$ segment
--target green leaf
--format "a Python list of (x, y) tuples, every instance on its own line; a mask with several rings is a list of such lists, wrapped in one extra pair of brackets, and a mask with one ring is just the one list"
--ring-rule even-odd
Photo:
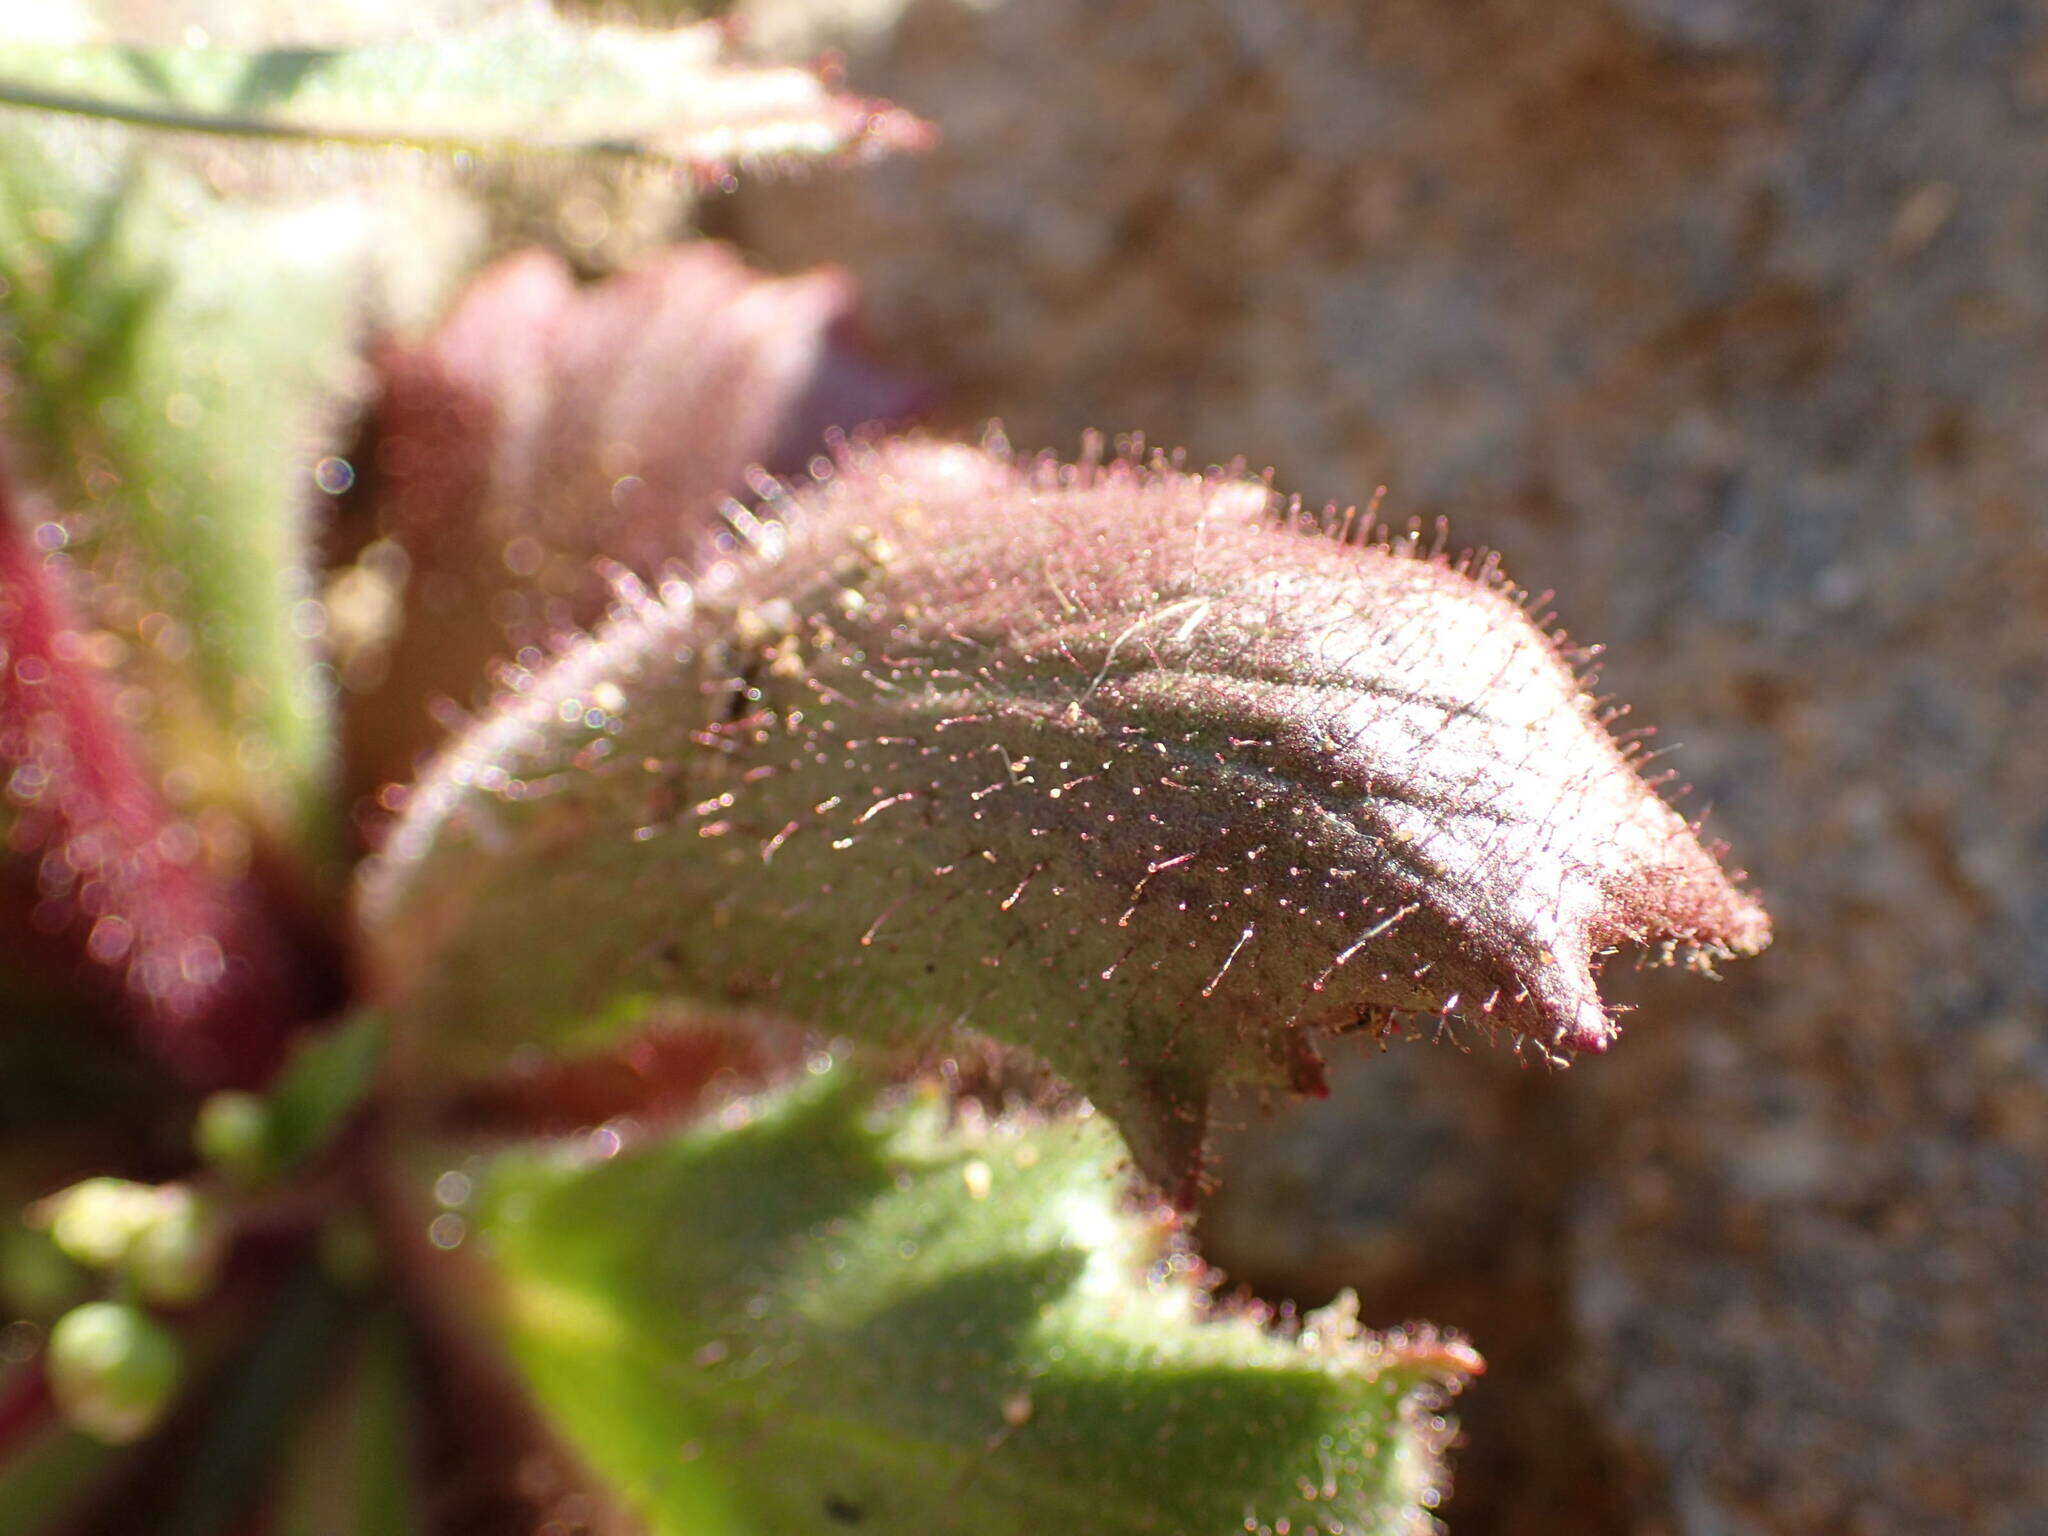
[(104, 137), (9, 114), (0, 118), (0, 348), (4, 348), (7, 423), (89, 588), (86, 596), (132, 706), (176, 806), (230, 807), (288, 846), (322, 837), (330, 750), (329, 710), (310, 644), (322, 625), (307, 569), (321, 430), (350, 374), (351, 286), (366, 226), (343, 205), (287, 210), (225, 204), (167, 163), (130, 160)]
[(265, 1146), (269, 1166), (277, 1176), (286, 1176), (318, 1156), (333, 1140), (374, 1087), (382, 1064), (386, 1033), (383, 1021), (374, 1015), (361, 1015), (345, 1024), (304, 1037), (280, 1073), (269, 1094)]
[(1197, 1193), (1209, 1099), (1219, 1081), (1319, 1092), (1322, 1038), (1412, 1014), (1508, 1028), (1545, 1056), (1605, 1048), (1616, 1032), (1595, 984), (1602, 957), (1627, 944), (1698, 959), (1761, 948), (1769, 923), (1613, 741), (1569, 660), (1493, 576), (1402, 541), (1364, 542), (1285, 510), (1260, 482), (1137, 464), (1019, 466), (966, 448), (898, 443), (848, 454), (832, 478), (731, 514), (730, 553), (655, 595), (623, 582), (612, 620), (547, 668), (508, 675), (505, 695), (419, 784), (362, 887), (372, 969), (403, 1050), (423, 1076), (485, 1067), (528, 1045), (594, 1049), (632, 1026), (634, 1007), (669, 996), (729, 1019), (771, 1013), (896, 1049), (922, 1049), (965, 1025), (1032, 1052), (1115, 1118), (1144, 1169), (1184, 1201)]
[(411, 1457), (417, 1432), (403, 1344), (395, 1318), (374, 1313), (351, 1342), (346, 1362), (304, 1421), (285, 1460), (274, 1504), (276, 1536), (323, 1536), (342, 1531), (388, 1536), (414, 1536), (426, 1530)]
[(161, 1528), (165, 1536), (218, 1536), (237, 1528), (275, 1462), (306, 1401), (315, 1393), (348, 1328), (353, 1300), (310, 1268), (289, 1282), (278, 1304), (210, 1402), (207, 1420), (185, 1466), (174, 1512)]
[(362, 1014), (342, 1024), (300, 1034), (265, 1095), (233, 1090), (214, 1093), (200, 1104), (193, 1126), (193, 1145), (203, 1162), (235, 1189), (257, 1190), (283, 1182), (325, 1154), (375, 1087), (382, 1066), (385, 1032), (380, 1018)]
[(505, 1151), (474, 1171), (474, 1247), (496, 1277), (497, 1324), (545, 1413), (657, 1536), (796, 1536), (847, 1531), (1088, 1531), (1092, 1536), (1411, 1531), (1443, 1489), (1441, 1391), (1478, 1362), (1455, 1341), (1361, 1337), (1340, 1314), (1316, 1315), (1297, 1339), (1209, 1299), (1164, 1210), (1133, 1210), (1121, 1187), (1122, 1145), (1100, 1117), (998, 1122), (948, 1118), (934, 1095), (877, 1101), (848, 1069), (812, 1067), (816, 1077), (685, 1134), (604, 1160), (571, 1150)]
[(482, 155), (547, 152), (637, 158), (703, 174), (767, 160), (807, 159), (916, 144), (924, 130), (909, 114), (834, 93), (811, 70), (739, 65), (728, 57), (728, 32), (710, 25), (663, 32), (573, 25), (531, 9), (465, 28), (348, 48), (269, 50), (14, 46), (0, 62), (0, 102), (185, 132), (276, 140), (398, 146)]

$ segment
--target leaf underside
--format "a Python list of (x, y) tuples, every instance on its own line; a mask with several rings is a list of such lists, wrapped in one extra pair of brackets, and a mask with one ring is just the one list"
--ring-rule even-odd
[[(1362, 541), (1278, 507), (1263, 484), (1129, 464), (1020, 466), (973, 450), (914, 444), (852, 453), (837, 474), (737, 522), (753, 546), (654, 596), (626, 589), (614, 618), (548, 669), (512, 675), (507, 695), (423, 780), (362, 888), (374, 967), (415, 1071), (483, 1071), (524, 1045), (594, 1048), (630, 1028), (647, 1002), (676, 997), (714, 1015), (772, 1012), (858, 1038), (918, 1049), (967, 1026), (1033, 1052), (1114, 1116), (1144, 1168), (1182, 1198), (1193, 1198), (1211, 1091), (1225, 1078), (1316, 1092), (1322, 1076), (1316, 1038), (1408, 1013), (1503, 1025), (1550, 1055), (1604, 1048), (1614, 1033), (1593, 969), (1617, 945), (1701, 960), (1761, 948), (1769, 922), (1616, 746), (1574, 670), (1499, 581), (1404, 542)], [(565, 927), (558, 913), (604, 910), (606, 924)]]
[(1418, 1530), (1442, 1494), (1443, 1394), (1478, 1362), (1456, 1340), (1365, 1336), (1335, 1313), (1295, 1340), (1209, 1301), (1166, 1216), (1120, 1203), (1117, 1138), (1101, 1119), (948, 1123), (935, 1096), (876, 1101), (844, 1067), (674, 1138), (602, 1160), (572, 1151), (511, 1150), (474, 1161), (473, 1240), (496, 1281), (496, 1322), (547, 1416), (658, 1536), (784, 1536), (841, 1531), (998, 1533), (1066, 1529), (1121, 1533), (1376, 1533)]

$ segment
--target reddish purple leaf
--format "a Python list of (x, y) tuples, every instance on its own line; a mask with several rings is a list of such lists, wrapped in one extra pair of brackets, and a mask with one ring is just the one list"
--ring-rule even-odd
[(197, 1085), (256, 1081), (273, 1065), (296, 1011), (281, 945), (259, 912), (247, 881), (223, 882), (210, 868), (201, 832), (167, 809), (91, 658), (92, 638), (77, 623), (63, 589), (64, 559), (43, 549), (39, 533), (55, 523), (31, 525), (0, 470), (0, 893), (0, 952), (10, 965), (74, 975), (80, 966), (118, 979), (126, 1010), (142, 1040)]
[(478, 695), (491, 659), (597, 618), (610, 595), (594, 564), (600, 557), (646, 576), (695, 553), (724, 497), (743, 492), (750, 467), (797, 468), (823, 447), (826, 429), (906, 416), (918, 406), (918, 392), (870, 363), (856, 344), (853, 288), (842, 272), (824, 269), (781, 279), (752, 273), (726, 247), (708, 242), (673, 248), (609, 279), (580, 288), (561, 260), (536, 250), (509, 257), (477, 278), (435, 334), (421, 344), (384, 347), (371, 482), (377, 526), (410, 556), (400, 635), (379, 668), (387, 680), (355, 721), (359, 787), (410, 776), (414, 756), (434, 739), (423, 702), (436, 693), (467, 701)]
[(1594, 982), (1601, 956), (1624, 944), (1698, 962), (1762, 948), (1769, 921), (1614, 741), (1572, 667), (1492, 570), (1287, 515), (1261, 483), (1130, 465), (1019, 468), (965, 448), (902, 445), (850, 456), (836, 477), (763, 508), (748, 549), (655, 597), (634, 593), (589, 641), (515, 688), (424, 780), (365, 887), (375, 958), (421, 1058), (474, 1067), (511, 1046), (629, 1024), (616, 1002), (667, 993), (709, 1010), (773, 1010), (845, 1034), (921, 1045), (965, 1024), (1033, 1051), (1116, 1116), (1145, 1168), (1185, 1198), (1193, 1193), (1212, 1086), (1226, 1078), (1318, 1091), (1321, 1036), (1417, 1014), (1500, 1024), (1548, 1055), (1605, 1049), (1615, 1029)]

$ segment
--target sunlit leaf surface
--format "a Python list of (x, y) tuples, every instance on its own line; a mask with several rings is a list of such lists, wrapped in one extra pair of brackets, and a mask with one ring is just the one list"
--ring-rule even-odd
[(754, 164), (888, 150), (922, 143), (926, 130), (906, 112), (834, 93), (814, 71), (742, 64), (731, 59), (727, 32), (712, 25), (665, 31), (570, 24), (531, 8), (465, 26), (343, 48), (240, 52), (225, 48), (61, 47), (18, 42), (0, 55), (0, 102), (188, 132), (295, 141), (407, 146), (474, 155), (577, 153), (639, 158), (710, 176)]
[(636, 1001), (679, 996), (716, 1012), (772, 1011), (863, 1038), (917, 1047), (965, 1025), (1030, 1049), (1115, 1117), (1145, 1168), (1183, 1198), (1194, 1192), (1212, 1087), (1226, 1078), (1318, 1091), (1320, 1036), (1416, 1014), (1500, 1024), (1550, 1055), (1605, 1048), (1614, 1032), (1593, 968), (1621, 944), (1699, 961), (1761, 948), (1769, 922), (1617, 746), (1559, 648), (1492, 575), (1402, 544), (1359, 542), (1280, 510), (1262, 484), (1153, 467), (1021, 467), (968, 449), (913, 445), (851, 455), (838, 475), (735, 522), (750, 547), (657, 594), (625, 592), (615, 619), (548, 669), (513, 675), (499, 707), (454, 746), (420, 786), (363, 887), (376, 966), (415, 1065), (465, 1071), (534, 1043), (588, 1044), (631, 1025)]
[(1164, 1212), (1129, 1209), (1118, 1183), (1122, 1147), (1101, 1118), (949, 1124), (934, 1097), (875, 1104), (843, 1068), (673, 1139), (593, 1158), (588, 1140), (558, 1151), (508, 1151), (471, 1163), (470, 1244), (497, 1281), (494, 1319), (548, 1417), (658, 1536), (785, 1536), (846, 1531), (988, 1533), (1087, 1530), (1096, 1536), (1379, 1533), (1416, 1530), (1441, 1494), (1442, 1393), (1477, 1362), (1456, 1340), (1361, 1335), (1341, 1309), (1313, 1317), (1299, 1339), (1277, 1335), (1255, 1317), (1211, 1305)]

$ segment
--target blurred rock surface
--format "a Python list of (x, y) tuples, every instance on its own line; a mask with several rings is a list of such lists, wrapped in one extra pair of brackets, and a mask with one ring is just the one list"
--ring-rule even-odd
[[(847, 262), (865, 286), (877, 339), (926, 375), (955, 383), (953, 426), (1001, 415), (1018, 444), (1072, 447), (1083, 428), (1136, 429), (1209, 460), (1243, 452), (1311, 499), (1361, 500), (1384, 481), (1392, 518), (1448, 516), (1457, 535), (1501, 547), (1520, 582), (1558, 589), (1573, 633), (1614, 647), (1603, 684), (1665, 730), (1698, 808), (1750, 867), (1778, 917), (1778, 947), (1717, 987), (1647, 972), (1613, 977), (1637, 1012), (1619, 1050), (1563, 1076), (1516, 1075), (1452, 1053), (1427, 1070), (1455, 1114), (1415, 1103), (1408, 1068), (1346, 1080), (1343, 1110), (1237, 1138), (1229, 1169), (1243, 1195), (1216, 1238), (1269, 1285), (1310, 1290), (1357, 1271), (1369, 1320), (1418, 1297), (1496, 1354), (1475, 1400), (1561, 1390), (1514, 1374), (1560, 1371), (1630, 1502), (1621, 1525), (1563, 1514), (1539, 1528), (1742, 1533), (2044, 1532), (2048, 1508), (2048, 515), (2048, 9), (1988, 0), (1020, 0), (750, 1), (764, 33), (849, 47), (853, 79), (938, 121), (946, 141), (930, 159), (744, 193), (719, 216), (776, 265)], [(1526, 1290), (1496, 1286), (1448, 1316), (1462, 1277), (1512, 1269), (1534, 1251), (1556, 1266), (1552, 1351), (1489, 1344)], [(1467, 1453), (1492, 1478), (1579, 1456), (1569, 1415), (1510, 1455)], [(1446, 1511), (1454, 1531), (1519, 1530), (1517, 1486), (1491, 1485)], [(1415, 1140), (1483, 1177), (1412, 1175)], [(1554, 1179), (1524, 1178), (1528, 1134)]]

